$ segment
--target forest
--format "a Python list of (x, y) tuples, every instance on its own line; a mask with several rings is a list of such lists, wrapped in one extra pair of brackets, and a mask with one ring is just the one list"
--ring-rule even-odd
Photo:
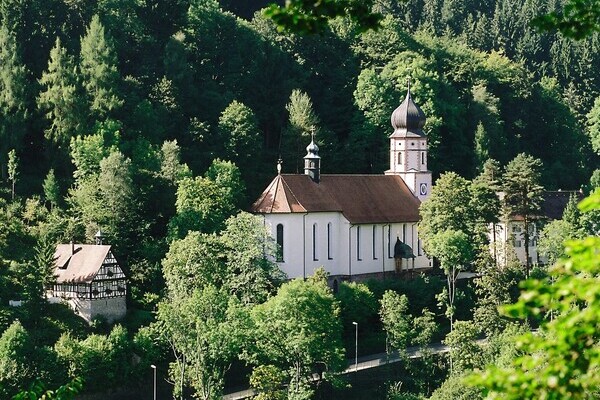
[[(333, 19), (315, 35), (283, 31), (259, 9), (269, 3), (204, 0), (0, 0), (0, 333), (0, 398), (12, 398), (21, 390), (99, 393), (148, 383), (150, 365), (159, 365), (177, 397), (217, 398), (238, 368), (266, 398), (282, 398), (280, 387), (287, 382), (291, 398), (309, 398), (320, 390), (307, 379), (324, 362), (332, 373), (342, 370), (353, 349), (353, 321), (373, 327), (360, 335), (368, 344), (363, 351), (385, 351), (387, 342), (396, 349), (438, 341), (453, 327), (447, 343), (471, 343), (451, 355), (455, 378), (500, 358), (511, 359), (506, 346), (523, 327), (495, 314), (495, 306), (518, 299), (518, 282), (530, 273), (514, 266), (461, 289), (456, 306), (435, 298), (443, 290), (445, 277), (420, 277), (411, 286), (401, 282), (345, 284), (334, 297), (320, 273), (305, 282), (287, 281), (271, 260), (277, 250), (258, 219), (245, 212), (276, 173), (277, 159), (283, 160), (283, 172), (298, 173), (312, 131), (321, 153), (323, 173), (381, 174), (387, 168), (391, 113), (404, 98), (410, 77), (412, 96), (426, 114), (430, 167), (446, 200), (466, 191), (468, 204), (491, 204), (495, 215), (480, 218), (501, 218), (500, 205), (489, 198), (489, 190), (504, 188), (509, 174), (525, 165), (540, 189), (589, 191), (600, 186), (600, 33), (592, 33), (578, 40), (530, 26), (534, 17), (561, 9), (565, 2), (513, 0), (378, 0), (372, 10), (382, 15), (378, 29), (365, 30), (348, 18)], [(89, 326), (63, 306), (45, 303), (44, 291), (52, 280), (54, 246), (58, 243), (90, 243), (100, 228), (119, 256), (129, 277), (128, 318), (114, 327), (99, 319)], [(405, 367), (413, 379), (385, 390), (382, 398), (429, 398), (447, 377), (446, 361), (431, 357)], [(598, 235), (597, 211), (579, 212), (573, 199), (564, 222), (547, 226), (547, 253), (558, 259), (562, 254), (562, 239)], [(306, 323), (328, 332), (329, 341), (285, 335)], [(461, 264), (467, 269), (488, 268), (491, 262), (472, 248)], [(482, 222), (475, 214), (465, 217), (463, 233), (478, 238)], [(290, 311), (297, 297), (303, 298), (312, 315), (298, 316)], [(434, 218), (424, 230), (452, 225), (455, 211), (447, 210), (447, 220)], [(497, 346), (483, 351), (475, 340), (485, 334)], [(466, 390), (457, 378), (445, 381), (446, 390)], [(277, 320), (281, 337), (270, 337)], [(288, 343), (289, 349), (279, 349), (275, 339)], [(9, 307), (10, 300), (24, 301), (21, 307)], [(430, 382), (422, 371), (435, 371)], [(332, 387), (344, 389), (334, 376)], [(550, 272), (534, 270), (543, 279)], [(311, 350), (295, 355), (298, 347)]]

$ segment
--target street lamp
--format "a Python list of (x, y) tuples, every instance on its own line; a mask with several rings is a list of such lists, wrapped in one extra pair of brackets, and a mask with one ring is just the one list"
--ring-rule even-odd
[(355, 327), (355, 372), (357, 372), (358, 356), (357, 357), (358, 351), (358, 323), (353, 321), (352, 323)]
[(152, 364), (151, 367), (153, 370), (154, 379), (153, 392), (153, 399), (155, 400), (157, 399), (156, 392), (156, 366)]

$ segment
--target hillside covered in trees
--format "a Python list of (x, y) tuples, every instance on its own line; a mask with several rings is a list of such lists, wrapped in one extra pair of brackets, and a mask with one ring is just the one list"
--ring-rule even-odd
[[(91, 329), (63, 310), (39, 305), (46, 285), (51, 281), (52, 250), (55, 243), (88, 242), (100, 227), (123, 260), (131, 285), (129, 303), (141, 313), (127, 327), (137, 329), (159, 316), (166, 331), (194, 322), (168, 318), (181, 290), (190, 290), (184, 306), (196, 310), (214, 302), (220, 307), (214, 322), (235, 331), (224, 338), (236, 355), (250, 319), (243, 307), (261, 303), (254, 316), (268, 337), (269, 299), (282, 278), (263, 257), (270, 243), (251, 216), (243, 213), (276, 172), (276, 160), (283, 159), (283, 172), (299, 172), (312, 131), (320, 148), (323, 173), (381, 173), (387, 168), (391, 113), (404, 98), (409, 77), (413, 96), (427, 116), (430, 167), (437, 178), (450, 170), (469, 180), (481, 174), (489, 158), (504, 166), (522, 152), (541, 160), (541, 184), (547, 189), (577, 190), (599, 180), (600, 150), (600, 33), (575, 42), (552, 32), (540, 33), (528, 24), (534, 16), (559, 9), (562, 1), (495, 0), (444, 0), (378, 1), (374, 8), (384, 16), (379, 29), (363, 32), (349, 20), (339, 17), (320, 33), (306, 36), (283, 32), (257, 8), (268, 3), (203, 0), (0, 0), (0, 332), (7, 332), (0, 341), (0, 351), (37, 361), (23, 376), (0, 376), (13, 389), (37, 376), (51, 383), (64, 383), (67, 377), (48, 367), (58, 361), (78, 372), (90, 370), (105, 355), (106, 368), (119, 364), (129, 351), (146, 355), (133, 370), (114, 372), (114, 387), (139, 378), (155, 359), (165, 358), (164, 349), (152, 348), (152, 335), (143, 327), (132, 340), (120, 326), (107, 336), (89, 335)], [(285, 294), (305, 291), (324, 301), (334, 314), (339, 312), (318, 278), (307, 287), (285, 286)], [(215, 273), (210, 277), (188, 278), (187, 259)], [(337, 338), (330, 359), (341, 365), (341, 339)], [(7, 307), (9, 299), (25, 299), (23, 309)], [(344, 320), (345, 333), (352, 333), (351, 315)], [(86, 390), (102, 390), (100, 378)], [(85, 364), (73, 355), (88, 352)], [(257, 350), (247, 358), (255, 361), (262, 356)], [(216, 357), (214, 367), (226, 369)]]

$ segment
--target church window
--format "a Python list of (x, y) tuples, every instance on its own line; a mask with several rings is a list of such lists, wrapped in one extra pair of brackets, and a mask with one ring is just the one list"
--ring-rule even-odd
[(373, 225), (372, 230), (372, 255), (374, 260), (378, 259), (377, 258), (376, 249), (376, 225)]
[(281, 262), (285, 261), (284, 260), (284, 228), (282, 224), (278, 224), (276, 227), (276, 238), (277, 246), (276, 261)]
[(420, 239), (419, 238), (417, 242), (418, 250), (418, 256), (421, 256), (423, 254), (422, 251), (422, 244)]
[(392, 258), (391, 247), (391, 225), (388, 225), (387, 236), (387, 244), (388, 258)]
[(332, 254), (332, 224), (330, 221), (327, 225), (327, 249), (328, 259), (331, 260), (333, 259)]
[(421, 162), (424, 166), (425, 162), (425, 152), (422, 152), (421, 155)]
[(312, 229), (312, 237), (313, 259), (314, 261), (318, 261), (318, 244), (317, 231), (318, 231), (316, 222), (315, 224), (314, 222)]
[(397, 163), (398, 165), (402, 164), (402, 153), (400, 152), (398, 153), (397, 154)]
[(402, 240), (405, 244), (406, 242), (406, 224), (403, 224), (402, 227)]
[(361, 257), (360, 244), (361, 246), (360, 239), (360, 226), (357, 226), (356, 233), (356, 250), (357, 260), (362, 260)]

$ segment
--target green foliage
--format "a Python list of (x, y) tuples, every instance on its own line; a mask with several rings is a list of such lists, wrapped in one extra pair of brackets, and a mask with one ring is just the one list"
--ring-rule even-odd
[(586, 132), (590, 139), (592, 147), (596, 154), (600, 154), (600, 96), (595, 101), (593, 107), (587, 115), (587, 128)]
[(444, 344), (450, 347), (449, 355), (452, 367), (451, 374), (461, 374), (481, 367), (485, 365), (484, 356), (481, 346), (476, 342), (480, 331), (478, 326), (471, 321), (456, 321), (454, 324), (454, 329), (448, 334), (444, 340)]
[(233, 100), (222, 113), (218, 122), (218, 128), (220, 132), (221, 140), (224, 142), (226, 158), (231, 160), (235, 160), (242, 170), (246, 170), (255, 161), (259, 151), (261, 143), (260, 132), (258, 128), (258, 122), (254, 113), (251, 109), (242, 103)]
[(287, 399), (285, 390), (283, 390), (287, 376), (278, 367), (271, 365), (259, 365), (253, 369), (250, 379), (250, 386), (258, 392), (258, 395), (254, 399), (261, 400), (283, 400)]
[(285, 164), (289, 165), (288, 170), (297, 173), (302, 172), (303, 166), (303, 158), (306, 154), (304, 148), (310, 143), (311, 137), (311, 133), (314, 133), (316, 141), (319, 145), (319, 138), (318, 132), (320, 121), (314, 110), (314, 107), (310, 98), (306, 93), (298, 89), (294, 89), (290, 95), (289, 102), (286, 106), (289, 116), (289, 123), (283, 132), (280, 145), (281, 149), (281, 157)]
[(536, 17), (532, 22), (532, 25), (541, 30), (557, 30), (566, 37), (580, 40), (595, 33), (600, 31), (600, 7), (596, 1), (591, 0), (569, 0), (564, 3), (562, 12), (554, 12)]
[[(28, 72), (22, 62), (20, 49), (18, 48), (14, 31), (8, 30), (4, 21), (0, 27), (0, 163), (4, 165), (6, 155), (11, 148), (21, 148), (21, 141), (26, 130), (26, 122), (29, 117), (28, 102), (29, 91)], [(4, 172), (4, 166), (0, 169)]]
[(13, 148), (8, 154), (8, 168), (7, 166), (8, 174), (8, 178), (11, 182), (12, 186), (12, 198), (14, 201), (15, 195), (15, 185), (18, 179), (19, 175), (19, 159), (16, 154), (16, 152)]
[(66, 366), (69, 378), (82, 377), (86, 383), (86, 389), (92, 391), (102, 391), (106, 389), (105, 379), (109, 379), (116, 387), (132, 379), (131, 352), (131, 345), (127, 336), (127, 332), (121, 325), (116, 325), (107, 336), (93, 334), (82, 340), (78, 340), (67, 334), (63, 334), (54, 346), (60, 362)]
[(169, 375), (175, 384), (174, 396), (180, 397), (185, 386), (193, 388), (196, 397), (207, 400), (220, 398), (222, 394), (224, 375), (233, 360), (239, 353), (247, 338), (249, 322), (247, 310), (243, 308), (237, 299), (211, 285), (202, 289), (193, 291), (191, 295), (183, 296), (178, 293), (172, 293), (171, 297), (159, 305), (157, 318), (164, 336), (175, 352), (175, 361), (170, 364)]
[(178, 212), (170, 222), (171, 238), (183, 237), (191, 230), (200, 231), (209, 233), (218, 231), (222, 229), (227, 218), (234, 214), (243, 198), (244, 185), (241, 179), (239, 170), (233, 163), (216, 159), (203, 177), (194, 178), (188, 177), (181, 179), (178, 183), (176, 206)]
[(304, 0), (287, 1), (283, 7), (273, 3), (264, 11), (265, 15), (273, 21), (281, 31), (285, 30), (303, 34), (322, 32), (326, 27), (329, 21), (337, 17), (345, 16), (354, 22), (359, 30), (365, 30), (377, 28), (379, 23), (383, 16), (377, 13), (372, 12), (373, 0), (364, 1), (352, 0), (328, 0), (317, 3)]
[(104, 120), (112, 112), (122, 106), (123, 102), (120, 98), (119, 91), (120, 76), (117, 67), (117, 57), (110, 39), (106, 36), (104, 27), (100, 21), (98, 15), (94, 15), (81, 41), (81, 57), (80, 66), (82, 81), (86, 94), (91, 117), (97, 120)]
[(247, 357), (253, 364), (260, 365), (271, 364), (286, 373), (289, 384), (288, 396), (298, 398), (309, 393), (310, 378), (319, 364), (324, 364), (325, 370), (329, 373), (340, 371), (344, 364), (341, 336), (342, 328), (339, 316), (339, 305), (325, 282), (313, 279), (306, 280), (296, 279), (282, 285), (275, 296), (254, 308), (251, 313), (254, 324), (253, 334), (254, 344), (248, 351)]
[(62, 46), (60, 39), (57, 37), (55, 46), (51, 49), (48, 69), (43, 74), (39, 81), (43, 89), (39, 94), (37, 100), (38, 107), (45, 112), (46, 120), (50, 122), (50, 126), (45, 131), (46, 138), (61, 147), (69, 143), (71, 137), (82, 129), (82, 103), (77, 71), (72, 56), (68, 55), (66, 48)]
[[(471, 383), (482, 386), (489, 398), (517, 399), (537, 399), (541, 398), (556, 399), (567, 398), (580, 399), (592, 397), (600, 386), (595, 369), (597, 361), (598, 292), (597, 277), (600, 272), (600, 264), (597, 255), (600, 244), (599, 237), (589, 236), (581, 240), (566, 241), (565, 255), (550, 269), (551, 285), (545, 280), (529, 280), (524, 284), (521, 296), (516, 304), (504, 308), (511, 317), (527, 317), (539, 320), (549, 311), (554, 317), (550, 320), (542, 320), (538, 333), (528, 332), (517, 339), (517, 349), (524, 354), (513, 359), (508, 367), (491, 366), (483, 373), (470, 377)], [(600, 191), (596, 191), (578, 206), (584, 213), (600, 208)]]
[(27, 367), (31, 353), (30, 348), (31, 345), (28, 334), (19, 321), (15, 321), (0, 337), (0, 394), (5, 398), (9, 398), (11, 394), (15, 394), (20, 388), (24, 387), (29, 380), (34, 377), (34, 370)]
[(43, 182), (43, 190), (45, 199), (49, 202), (52, 208), (58, 207), (61, 199), (60, 192), (60, 187), (53, 169), (50, 169)]
[(545, 225), (540, 234), (540, 237), (538, 243), (538, 252), (547, 259), (550, 265), (554, 264), (564, 253), (564, 243), (566, 240), (575, 238), (576, 234), (573, 226), (565, 220), (554, 220)]
[(543, 188), (540, 184), (542, 162), (538, 159), (523, 153), (521, 153), (514, 158), (506, 167), (503, 177), (503, 187), (505, 194), (503, 200), (503, 204), (506, 214), (510, 216), (519, 216), (523, 218), (524, 227), (523, 232), (526, 261), (526, 275), (529, 275), (529, 271), (531, 262), (529, 258), (529, 242), (530, 236), (529, 227), (532, 220), (536, 218), (540, 211), (542, 199)]
[(408, 299), (405, 295), (401, 295), (392, 291), (386, 291), (381, 300), (380, 317), (390, 345), (394, 348), (403, 351), (410, 342), (410, 336), (412, 323), (410, 315), (408, 312)]
[(46, 400), (70, 400), (75, 399), (76, 395), (80, 394), (84, 386), (83, 378), (75, 378), (68, 383), (59, 387), (55, 390), (47, 389), (43, 382), (39, 381), (36, 381), (29, 390), (21, 391), (11, 399), (13, 400), (31, 400), (35, 399)]
[(349, 332), (354, 330), (354, 326), (351, 322), (357, 322), (363, 331), (373, 328), (372, 320), (377, 317), (378, 305), (374, 295), (367, 285), (355, 282), (342, 282), (336, 295), (336, 299), (340, 302), (341, 318), (345, 332)]

